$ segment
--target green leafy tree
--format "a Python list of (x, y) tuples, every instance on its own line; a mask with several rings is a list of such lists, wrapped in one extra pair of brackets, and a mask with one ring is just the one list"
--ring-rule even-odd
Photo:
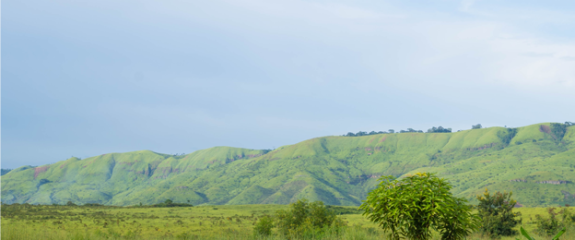
[(517, 224), (521, 223), (521, 219), (516, 219), (522, 214), (512, 212), (517, 202), (511, 198), (512, 192), (506, 193), (497, 192), (491, 196), (487, 188), (483, 194), (484, 195), (478, 195), (479, 205), (477, 206), (479, 214), (482, 220), (481, 232), (490, 236), (493, 238), (497, 238), (500, 236), (509, 236), (516, 235), (517, 231), (513, 229)]
[(481, 129), (482, 127), (482, 125), (480, 124), (476, 124), (478, 125), (472, 125), (472, 129)]
[(363, 215), (389, 233), (389, 237), (394, 240), (404, 238), (420, 240), (431, 239), (431, 229), (438, 231), (444, 239), (463, 239), (473, 231), (478, 228), (479, 218), (471, 212), (471, 207), (465, 199), (454, 197), (450, 191), (452, 187), (449, 182), (430, 173), (418, 173), (399, 180), (391, 176), (380, 177), (381, 181), (377, 187), (369, 193), (367, 198), (359, 208), (364, 211)]

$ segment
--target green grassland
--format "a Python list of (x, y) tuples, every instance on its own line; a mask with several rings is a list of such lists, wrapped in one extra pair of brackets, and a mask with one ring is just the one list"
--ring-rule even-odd
[(147, 151), (105, 154), (84, 159), (73, 158), (52, 164), (36, 167), (24, 166), (11, 171), (1, 177), (2, 185), (2, 203), (61, 204), (71, 201), (77, 204), (90, 203), (123, 206), (158, 203), (170, 199), (176, 202), (209, 205), (286, 204), (301, 198), (320, 200), (330, 205), (358, 206), (381, 175), (391, 175), (399, 177), (416, 172), (434, 172), (450, 181), (454, 186), (453, 193), (474, 202), (475, 196), (487, 188), (491, 191), (513, 191), (515, 199), (525, 207), (575, 205), (575, 127), (549, 123), (541, 123), (514, 129), (498, 127), (468, 130), (452, 133), (405, 133), (381, 134), (358, 137), (331, 136), (311, 139), (293, 145), (283, 146), (272, 151), (217, 147), (198, 151), (185, 155), (170, 155)]
[[(226, 205), (172, 208), (126, 207), (89, 207), (55, 206), (21, 205), (2, 205), (1, 238), (14, 240), (43, 239), (195, 239), (262, 239), (253, 235), (253, 226), (258, 219), (265, 215), (273, 215), (278, 209), (287, 209), (286, 205)], [(345, 221), (347, 225), (339, 235), (329, 234), (322, 239), (382, 239), (384, 233), (374, 224), (368, 221), (356, 211), (357, 207), (340, 207), (334, 210), (346, 213), (338, 216)], [(535, 214), (545, 215), (545, 208), (519, 208), (515, 210), (521, 212), (523, 220), (522, 226), (532, 233), (535, 226), (533, 222)], [(575, 226), (571, 226), (562, 239), (575, 239)], [(469, 239), (489, 239), (475, 232)], [(275, 233), (267, 239), (284, 239)], [(501, 239), (515, 239), (515, 237), (505, 237)], [(550, 239), (547, 237), (539, 237), (536, 239)], [(434, 239), (440, 239), (437, 233)]]

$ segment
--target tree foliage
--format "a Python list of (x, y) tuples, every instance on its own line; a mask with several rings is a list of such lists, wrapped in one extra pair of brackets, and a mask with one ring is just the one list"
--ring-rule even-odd
[(556, 141), (561, 141), (567, 131), (568, 124), (555, 123), (551, 123), (551, 131)]
[(514, 137), (517, 134), (518, 130), (517, 128), (507, 128), (505, 129), (507, 130), (498, 132), (497, 135), (505, 144), (509, 144), (510, 142)]
[[(387, 130), (389, 131), (373, 131), (369, 132), (369, 133), (364, 131), (360, 131), (356, 133), (349, 132), (343, 136), (353, 137), (358, 136), (364, 136), (380, 134), (395, 133), (395, 130), (391, 129)], [(415, 130), (412, 128), (407, 128), (407, 130), (400, 130), (399, 133), (409, 133), (414, 132), (423, 133), (423, 131), (421, 130)]]
[(429, 131), (426, 132), (431, 133), (448, 133), (452, 132), (452, 129), (450, 128), (444, 128), (441, 126), (437, 127), (433, 127), (427, 130)]
[(164, 203), (160, 203), (147, 206), (143, 206), (141, 205), (139, 206), (146, 207), (193, 207), (193, 205), (188, 203), (175, 203), (170, 199), (166, 199)]
[(350, 137), (357, 136), (363, 136), (379, 134), (383, 134), (388, 133), (383, 131), (375, 132), (377, 131), (372, 131), (368, 133), (363, 131), (360, 131), (356, 133), (349, 132), (346, 134), (342, 136), (352, 136)]
[(481, 218), (482, 219), (481, 232), (495, 238), (502, 236), (509, 236), (516, 235), (517, 231), (513, 229), (517, 224), (521, 223), (521, 219), (516, 219), (522, 214), (512, 212), (517, 202), (511, 198), (512, 192), (506, 193), (496, 192), (492, 196), (486, 188), (485, 191), (482, 195), (478, 195), (477, 198), (479, 200), (478, 211)]
[(271, 217), (269, 216), (263, 216), (265, 217), (261, 217), (255, 225), (254, 228), (254, 232), (256, 235), (267, 236), (271, 235), (271, 231), (273, 227), (273, 221)]
[(368, 194), (367, 198), (359, 208), (364, 211), (363, 215), (389, 233), (389, 237), (394, 240), (403, 238), (422, 240), (431, 238), (431, 229), (436, 230), (442, 235), (442, 239), (463, 239), (473, 231), (478, 228), (479, 218), (471, 212), (471, 207), (465, 199), (454, 197), (450, 191), (452, 187), (450, 183), (430, 173), (419, 173), (399, 180), (391, 176), (380, 177), (381, 181), (377, 187)]
[(323, 234), (327, 229), (331, 228), (337, 232), (345, 224), (342, 220), (338, 218), (332, 208), (326, 206), (320, 201), (310, 202), (306, 199), (302, 199), (290, 204), (289, 210), (278, 210), (273, 217), (266, 216), (259, 219), (254, 228), (254, 232), (256, 235), (267, 236), (272, 233), (272, 228), (277, 228), (278, 234), (291, 238), (306, 238), (306, 236), (317, 236)]
[(547, 210), (549, 217), (544, 217), (538, 214), (535, 216), (536, 220), (536, 232), (541, 235), (548, 236), (552, 236), (563, 228), (570, 226), (575, 220), (575, 215), (570, 212), (568, 208), (561, 208), (559, 212), (555, 212), (556, 208), (554, 207), (548, 207)]
[(0, 176), (2, 176), (6, 174), (12, 170), (13, 169), (1, 169), (0, 172)]
[(290, 204), (290, 209), (286, 210), (280, 210), (276, 212), (277, 226), (279, 233), (285, 236), (301, 236), (307, 233), (313, 233), (322, 232), (325, 228), (333, 226), (338, 227), (344, 224), (336, 217), (335, 213), (327, 208), (321, 201), (309, 202), (305, 199), (303, 199)]
[(400, 130), (400, 133), (407, 133), (414, 132), (423, 133), (423, 131), (421, 130), (414, 130), (413, 128), (409, 128), (406, 130)]
[[(568, 122), (568, 121), (563, 124), (559, 123), (552, 123), (552, 130), (557, 129), (553, 131), (556, 136), (561, 136), (565, 135), (566, 127), (573, 126), (575, 125), (575, 122)], [(372, 131), (370, 132), (360, 131), (356, 133), (349, 132), (342, 136), (363, 136), (379, 134), (394, 133), (396, 130), (390, 129), (387, 131)], [(427, 130), (427, 133), (448, 133), (452, 132), (452, 128), (445, 128), (441, 126), (437, 127), (435, 126)], [(415, 130), (412, 128), (407, 128), (407, 130), (400, 130), (399, 133), (404, 133), (417, 132), (422, 133), (422, 130)], [(508, 128), (508, 136), (514, 136), (518, 129), (512, 128)], [(479, 129), (483, 128), (481, 124), (475, 124), (477, 125), (472, 125), (472, 129)]]

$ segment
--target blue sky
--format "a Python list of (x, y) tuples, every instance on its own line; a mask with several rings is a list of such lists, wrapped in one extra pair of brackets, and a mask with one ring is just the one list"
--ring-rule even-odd
[(470, 128), (472, 124), (480, 123), (484, 126), (522, 126), (542, 122), (575, 121), (575, 1), (418, 1), (301, 1), (297, 0), (179, 1), (110, 1), (25, 1), (7, 0), (2, 4), (2, 143), (2, 168), (48, 164), (75, 156), (83, 158), (105, 153), (147, 149), (164, 153), (186, 153), (215, 146), (227, 146), (266, 149), (294, 143), (315, 137), (361, 131), (414, 128), (424, 130), (439, 125), (457, 130)]

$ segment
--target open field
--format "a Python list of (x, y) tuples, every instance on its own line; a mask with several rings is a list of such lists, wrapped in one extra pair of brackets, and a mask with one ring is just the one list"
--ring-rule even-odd
[[(186, 207), (181, 208), (113, 207), (80, 207), (58, 206), (12, 205), (3, 205), (1, 222), (2, 230), (1, 235), (2, 239), (138, 239), (259, 239), (251, 234), (254, 223), (262, 216), (274, 214), (276, 210), (288, 208), (286, 205), (230, 205)], [(326, 236), (322, 239), (385, 239), (382, 231), (355, 211), (357, 207), (338, 207), (334, 211), (345, 212), (339, 216), (347, 222), (347, 226), (339, 236), (333, 235)], [(530, 232), (536, 227), (533, 222), (535, 214), (547, 215), (545, 208), (518, 208), (517, 211), (522, 213), (523, 222), (522, 226)], [(575, 225), (571, 227), (562, 239), (575, 239)], [(475, 234), (468, 239), (486, 239), (479, 234)], [(268, 239), (283, 239), (278, 236), (273, 236)], [(550, 239), (544, 236), (536, 239)], [(516, 239), (511, 237), (506, 239)]]

